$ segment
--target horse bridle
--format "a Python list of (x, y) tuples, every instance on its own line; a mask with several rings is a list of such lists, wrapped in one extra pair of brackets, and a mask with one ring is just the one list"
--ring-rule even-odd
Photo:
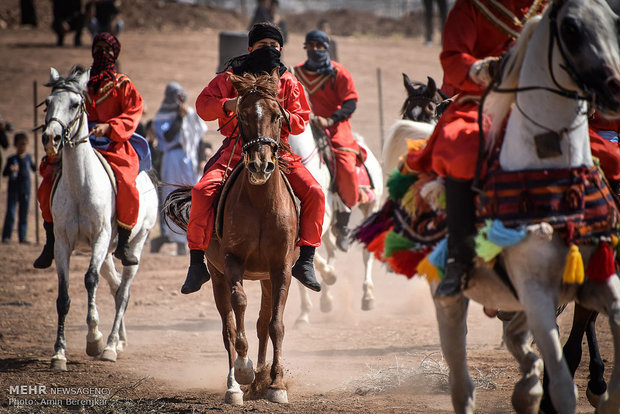
[[(284, 109), (276, 97), (269, 96), (256, 89), (252, 89), (243, 96), (255, 93), (260, 94), (267, 99), (272, 99), (277, 103), (282, 116), (279, 120), (280, 126), (278, 129), (278, 135), (277, 140), (266, 136), (259, 136), (256, 138), (245, 143), (242, 147), (242, 156), (244, 160), (244, 164), (247, 166), (249, 159), (249, 154), (247, 150), (254, 145), (267, 144), (273, 145), (274, 149), (274, 163), (280, 158), (277, 154), (280, 147), (281, 135), (279, 132), (281, 129), (282, 118), (286, 121), (287, 129), (291, 131), (290, 121)], [(241, 138), (243, 134), (241, 119), (237, 114), (238, 123), (237, 124), (239, 130), (238, 137)], [(237, 104), (238, 104), (241, 97), (238, 97)]]
[[(76, 137), (82, 125), (84, 112), (86, 111), (84, 99), (82, 94), (70, 88), (53, 88), (52, 93), (57, 90), (63, 90), (75, 93), (81, 96), (80, 105), (75, 117), (66, 125), (61, 120), (56, 117), (52, 117), (48, 120), (46, 120), (46, 125), (55, 120), (62, 128), (61, 141), (58, 147), (59, 152), (66, 144), (69, 148), (73, 148), (80, 144), (85, 142), (89, 139), (88, 135), (83, 137), (77, 138)], [(70, 138), (69, 135), (78, 121), (79, 123), (77, 130)], [(39, 106), (43, 105), (45, 101), (38, 105)]]

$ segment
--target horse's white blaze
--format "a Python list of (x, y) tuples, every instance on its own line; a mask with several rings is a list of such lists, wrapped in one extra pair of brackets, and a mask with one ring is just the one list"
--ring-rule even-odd
[(257, 116), (257, 123), (260, 124), (262, 120), (263, 116), (263, 112), (262, 103), (261, 101), (257, 101), (255, 105), (255, 112)]

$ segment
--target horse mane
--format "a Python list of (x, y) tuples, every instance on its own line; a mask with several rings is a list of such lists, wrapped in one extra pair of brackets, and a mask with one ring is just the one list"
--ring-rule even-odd
[(504, 120), (510, 109), (512, 104), (515, 100), (515, 92), (494, 92), (495, 89), (512, 89), (517, 87), (520, 74), (526, 51), (534, 31), (541, 20), (542, 16), (535, 16), (528, 21), (515, 43), (503, 60), (500, 67), (500, 78), (487, 96), (484, 103), (484, 114), (491, 126), (488, 132), (487, 149), (492, 148), (499, 136), (504, 124)]
[(68, 76), (64, 78), (60, 75), (56, 80), (48, 82), (44, 86), (52, 87), (52, 91), (58, 89), (63, 89), (68, 90), (74, 92), (78, 94), (82, 94), (86, 91), (84, 87), (80, 86), (79, 78), (87, 69), (80, 65), (74, 65), (71, 69)]

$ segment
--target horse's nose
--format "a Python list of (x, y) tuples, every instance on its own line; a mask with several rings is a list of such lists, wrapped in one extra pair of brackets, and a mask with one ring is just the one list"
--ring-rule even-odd
[(255, 174), (259, 172), (260, 168), (259, 167), (259, 163), (252, 161), (253, 162), (249, 162), (247, 168), (248, 168), (250, 172)]
[(605, 84), (608, 90), (611, 94), (616, 102), (620, 102), (620, 79), (614, 76), (610, 76), (606, 81)]
[(48, 141), (49, 143), (50, 138), (49, 134), (45, 133), (43, 133), (42, 136), (42, 142), (43, 146), (47, 145)]
[(271, 161), (267, 162), (265, 172), (265, 173), (269, 174), (273, 172), (275, 168), (275, 163)]

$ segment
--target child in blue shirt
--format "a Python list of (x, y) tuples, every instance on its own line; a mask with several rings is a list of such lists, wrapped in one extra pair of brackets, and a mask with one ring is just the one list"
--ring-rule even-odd
[(2, 243), (8, 243), (11, 237), (15, 221), (15, 212), (18, 207), (18, 235), (20, 243), (29, 243), (26, 239), (28, 213), (30, 200), (31, 186), (31, 178), (30, 171), (34, 172), (36, 168), (30, 155), (25, 152), (28, 144), (28, 137), (24, 132), (15, 133), (14, 140), (14, 145), (16, 148), (16, 154), (8, 158), (2, 174), (8, 177), (7, 208), (2, 235)]

